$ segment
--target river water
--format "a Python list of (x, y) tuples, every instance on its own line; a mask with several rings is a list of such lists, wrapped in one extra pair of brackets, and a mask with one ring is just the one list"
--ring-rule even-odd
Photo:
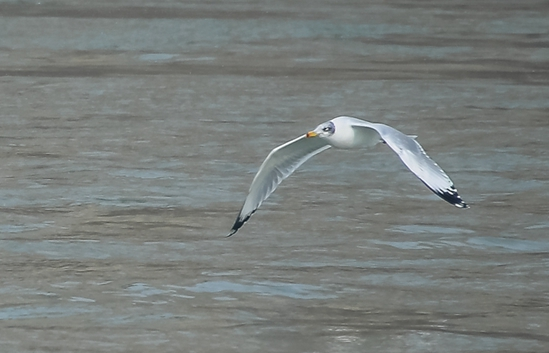
[[(298, 1), (181, 2), (177, 1), (0, 1), (0, 309), (0, 352), (549, 352), (549, 5), (542, 1)], [(291, 176), (236, 235), (226, 239), (255, 172), (270, 150), (333, 117), (342, 114), (385, 123), (414, 136), (451, 177), (470, 209), (460, 210), (440, 200), (422, 185), (384, 144), (365, 151), (326, 151)]]

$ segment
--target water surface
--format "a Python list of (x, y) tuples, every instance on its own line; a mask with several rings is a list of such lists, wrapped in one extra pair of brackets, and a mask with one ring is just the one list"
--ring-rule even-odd
[[(456, 2), (245, 2), (73, 2), (0, 2), (0, 156), (0, 346), (6, 351), (29, 352), (215, 352), (545, 352), (549, 350), (549, 205), (549, 28), (547, 3), (534, 1), (516, 3), (460, 1)], [(339, 114), (386, 123), (417, 137), (432, 157), (446, 170), (472, 209), (459, 211), (431, 194), (384, 145), (365, 151), (326, 151), (289, 178), (236, 235), (225, 239), (256, 170), (272, 148)]]

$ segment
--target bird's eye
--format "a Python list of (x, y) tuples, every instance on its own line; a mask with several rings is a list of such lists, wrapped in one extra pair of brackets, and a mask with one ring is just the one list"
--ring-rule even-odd
[(335, 129), (335, 125), (334, 127), (333, 123), (329, 123), (329, 124), (323, 127), (322, 130), (324, 132), (328, 132), (333, 133)]

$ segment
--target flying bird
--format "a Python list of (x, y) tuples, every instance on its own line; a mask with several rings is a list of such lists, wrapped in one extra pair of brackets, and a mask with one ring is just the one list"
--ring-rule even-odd
[(232, 235), (237, 232), (266, 199), (272, 194), (281, 182), (289, 176), (301, 165), (315, 155), (332, 147), (342, 149), (351, 149), (365, 147), (371, 147), (381, 142), (389, 146), (399, 157), (412, 173), (416, 175), (427, 187), (444, 200), (459, 208), (469, 208), (459, 195), (452, 181), (447, 175), (425, 152), (420, 144), (415, 140), (415, 136), (409, 136), (385, 124), (373, 123), (347, 116), (341, 116), (319, 125), (313, 130), (273, 149), (261, 165), (253, 180), (244, 203), (228, 236)]

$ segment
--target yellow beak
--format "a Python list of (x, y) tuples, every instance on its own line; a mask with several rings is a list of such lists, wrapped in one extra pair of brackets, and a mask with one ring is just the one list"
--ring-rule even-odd
[(317, 133), (313, 131), (309, 131), (306, 135), (307, 138), (316, 137), (318, 134)]

